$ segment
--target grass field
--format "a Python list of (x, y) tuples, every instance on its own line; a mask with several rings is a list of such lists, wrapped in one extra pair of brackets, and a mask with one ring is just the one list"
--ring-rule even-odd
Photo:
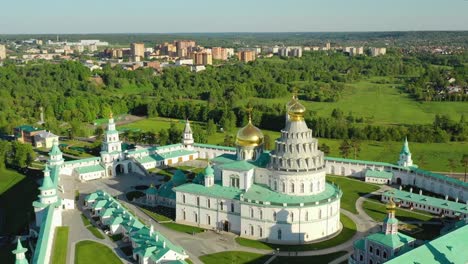
[(290, 257), (278, 257), (274, 259), (271, 263), (272, 264), (280, 264), (284, 263), (291, 264), (327, 264), (336, 259), (346, 254), (348, 252), (344, 251), (340, 251), (332, 253), (323, 255), (312, 256)]
[(175, 231), (191, 234), (195, 233), (199, 233), (204, 232), (204, 229), (202, 228), (185, 225), (174, 223), (162, 223), (164, 226)]
[(0, 169), (0, 195), (22, 180), (25, 176), (13, 170), (5, 169)]
[(222, 252), (211, 254), (200, 256), (199, 258), (203, 263), (208, 264), (218, 264), (222, 263), (241, 264), (262, 264), (266, 262), (270, 257), (269, 255), (265, 255), (254, 253), (238, 251), (226, 251)]
[[(452, 159), (459, 161), (468, 148), (468, 142), (432, 143), (420, 143), (410, 142), (410, 149), (412, 153), (414, 163), (425, 169), (434, 171), (449, 172), (448, 159)], [(395, 163), (397, 161), (403, 142), (397, 141), (380, 142), (378, 141), (361, 141), (361, 150), (357, 157), (357, 159)], [(162, 128), (168, 129), (171, 123), (170, 119), (162, 118), (151, 118), (142, 120), (123, 126), (125, 128), (138, 128), (144, 131), (158, 131)], [(331, 147), (329, 156), (340, 157), (339, 146), (343, 140), (319, 138), (319, 144), (324, 143)], [(208, 137), (208, 143), (218, 145), (223, 145), (225, 135), (228, 133), (235, 136), (237, 132), (230, 132), (222, 133), (218, 132)], [(279, 137), (280, 133), (275, 131), (261, 130), (265, 135), (269, 135), (272, 141), (272, 147), (275, 139)], [(185, 124), (174, 118), (174, 121), (181, 130)], [(454, 171), (459, 173), (464, 170), (459, 164)]]
[[(365, 80), (346, 85), (347, 87), (338, 102), (321, 102), (301, 101), (307, 109), (307, 111), (315, 112), (318, 116), (330, 116), (334, 108), (341, 109), (345, 114), (352, 112), (355, 117), (359, 117), (372, 118), (372, 124), (383, 124), (387, 125), (398, 124), (427, 124), (432, 123), (436, 114), (446, 114), (456, 121), (460, 120), (462, 114), (468, 115), (468, 108), (466, 102), (418, 102), (412, 99), (408, 94), (400, 92), (396, 84), (381, 84), (373, 83), (368, 80)], [(252, 101), (259, 102), (263, 104), (278, 104), (285, 105), (290, 99), (290, 95), (283, 98), (268, 99), (260, 98), (251, 98)], [(249, 100), (241, 100), (238, 105), (248, 104)]]
[(75, 249), (75, 264), (103, 263), (110, 264), (121, 264), (122, 262), (110, 248), (100, 243), (95, 242), (87, 240), (81, 241), (76, 244)]
[(104, 239), (105, 237), (97, 227), (92, 226), (88, 226), (87, 228), (96, 238), (100, 239)]
[(343, 192), (343, 195), (341, 199), (341, 208), (356, 214), (357, 212), (355, 204), (357, 199), (361, 196), (370, 193), (379, 189), (377, 185), (366, 183), (362, 181), (357, 180), (346, 177), (334, 176), (327, 176), (327, 181), (333, 182), (339, 186)]
[(56, 227), (56, 231), (54, 241), (52, 255), (52, 264), (59, 264), (66, 263), (67, 256), (68, 242), (68, 238), (69, 228), (68, 226), (64, 226), (62, 227)]
[[(363, 208), (368, 215), (373, 219), (378, 222), (382, 222), (386, 216), (386, 208), (385, 204), (376, 202), (371, 200), (366, 200), (363, 204)], [(410, 220), (429, 221), (433, 219), (433, 216), (429, 214), (425, 214), (417, 212), (412, 212), (408, 210), (405, 210), (397, 208), (396, 213), (396, 218), (402, 221)]]
[(335, 236), (335, 237), (325, 241), (315, 243), (300, 245), (280, 245), (267, 243), (260, 241), (247, 239), (239, 237), (235, 238), (237, 243), (243, 246), (261, 249), (271, 250), (275, 250), (278, 248), (282, 251), (302, 251), (317, 250), (321, 249), (328, 248), (341, 244), (347, 241), (353, 237), (357, 230), (356, 225), (350, 218), (343, 214), (340, 214), (340, 219), (343, 225), (343, 228), (339, 235)]
[(152, 218), (158, 222), (171, 221), (173, 220), (165, 216), (151, 211), (144, 208), (140, 208), (140, 209)]

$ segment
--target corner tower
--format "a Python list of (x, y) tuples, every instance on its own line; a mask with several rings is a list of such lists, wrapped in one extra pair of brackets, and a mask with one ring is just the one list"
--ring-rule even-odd
[(413, 162), (411, 157), (411, 153), (409, 147), (408, 141), (406, 137), (402, 148), (400, 152), (399, 157), (398, 165), (404, 167), (408, 167), (413, 166)]
[(18, 238), (17, 243), (17, 248), (11, 252), (15, 255), (15, 264), (28, 264), (28, 261), (25, 255), (25, 254), (28, 250), (22, 246), (20, 239), (21, 238)]

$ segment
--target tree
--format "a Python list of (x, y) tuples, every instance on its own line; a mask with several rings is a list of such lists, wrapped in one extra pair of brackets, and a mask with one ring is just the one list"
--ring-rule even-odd
[(319, 150), (320, 150), (326, 155), (330, 154), (330, 148), (327, 144), (323, 143), (319, 146)]
[(215, 134), (217, 129), (216, 128), (216, 124), (215, 124), (213, 119), (209, 119), (207, 123), (206, 130), (208, 136)]
[(342, 157), (347, 158), (351, 152), (352, 148), (352, 146), (349, 140), (345, 139), (346, 140), (343, 140), (339, 147), (339, 150)]
[(271, 139), (269, 135), (267, 134), (265, 134), (264, 137), (264, 149), (268, 150), (271, 149)]
[(452, 172), (456, 169), (457, 165), (455, 160), (451, 158), (449, 158), (448, 161), (448, 165), (450, 169), (450, 173), (454, 173)]
[(227, 146), (234, 146), (234, 136), (231, 134), (226, 134), (224, 140), (224, 145)]
[(96, 139), (101, 139), (104, 133), (104, 129), (100, 126), (97, 126), (94, 132), (94, 134), (96, 137)]
[(461, 163), (464, 168), (464, 182), (468, 181), (467, 180), (467, 176), (468, 162), (468, 154), (464, 154), (461, 160)]
[(354, 159), (356, 159), (361, 149), (360, 147), (360, 143), (361, 145), (360, 141), (354, 138), (352, 139), (351, 140), (350, 145), (353, 151), (354, 157)]

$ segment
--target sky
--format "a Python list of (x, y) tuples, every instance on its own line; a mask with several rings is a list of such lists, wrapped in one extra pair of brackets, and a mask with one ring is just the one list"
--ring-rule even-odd
[(67, 0), (8, 0), (0, 2), (0, 34), (93, 33), (176, 33), (199, 32), (321, 32), (364, 31), (406, 31), (429, 30), (468, 30), (468, 0), (292, 0), (194, 0), (190, 1), (182, 0)]

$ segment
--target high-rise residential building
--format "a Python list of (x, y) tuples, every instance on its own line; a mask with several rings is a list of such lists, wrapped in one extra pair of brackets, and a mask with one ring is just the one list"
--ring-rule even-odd
[(195, 41), (191, 40), (178, 40), (174, 42), (177, 49), (177, 50), (182, 49), (187, 49), (191, 47), (196, 47), (196, 45)]
[(248, 50), (244, 50), (246, 51), (239, 51), (238, 54), (238, 58), (240, 61), (245, 62), (254, 61), (256, 58), (256, 53), (254, 51)]
[(131, 47), (130, 45), (131, 51), (131, 56), (134, 58), (138, 57), (139, 58), (144, 58), (144, 54), (145, 50), (144, 43), (131, 43)]
[(0, 60), (6, 59), (6, 49), (5, 45), (0, 45)]
[(371, 56), (375, 56), (384, 55), (386, 54), (386, 48), (382, 48), (372, 47), (370, 49)]
[(177, 57), (182, 58), (184, 58), (188, 56), (187, 48), (179, 48), (181, 49), (177, 49)]
[(191, 58), (193, 59), (193, 63), (196, 65), (212, 65), (212, 54), (207, 52), (194, 52), (192, 53), (191, 54)]
[(351, 56), (363, 55), (363, 47), (350, 47), (349, 54)]
[(300, 47), (292, 47), (289, 52), (289, 56), (294, 57), (302, 57), (302, 48)]
[(289, 48), (287, 47), (281, 47), (283, 48), (279, 48), (278, 51), (278, 55), (282, 57), (287, 57), (289, 53)]
[(212, 50), (212, 55), (213, 59), (222, 60), (227, 60), (228, 57), (227, 50), (226, 48), (218, 47), (213, 47)]
[(331, 43), (329, 42), (327, 42), (325, 48), (326, 50), (330, 50), (331, 48)]

